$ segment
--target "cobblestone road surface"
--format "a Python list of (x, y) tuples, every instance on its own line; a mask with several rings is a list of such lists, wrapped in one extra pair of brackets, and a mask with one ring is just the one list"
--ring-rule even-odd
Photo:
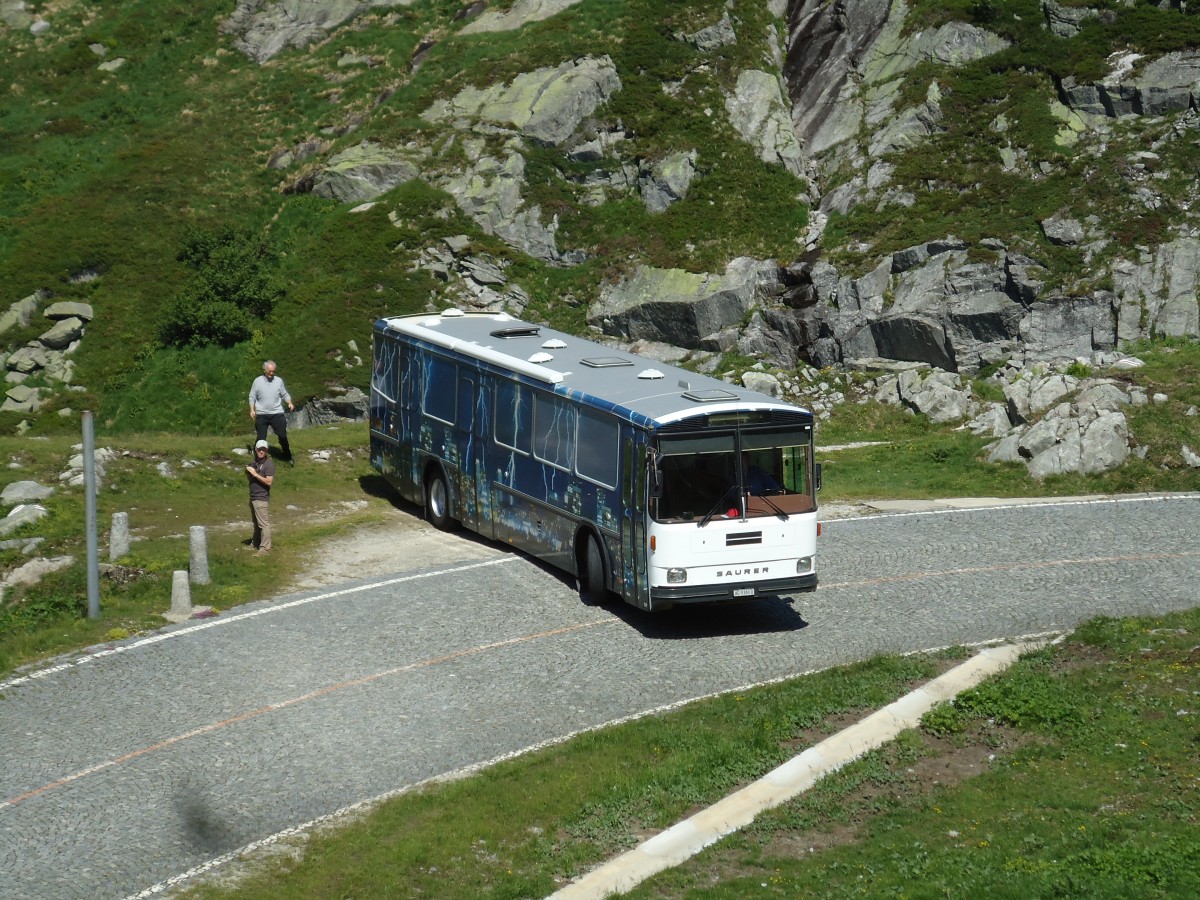
[(255, 840), (380, 794), (572, 732), (677, 701), (894, 651), (978, 642), (1065, 629), (1096, 614), (1119, 616), (1192, 608), (1200, 592), (1200, 497), (1184, 496), (870, 516), (826, 522), (819, 544), (822, 587), (794, 601), (768, 600), (733, 607), (685, 609), (658, 616), (582, 605), (568, 580), (498, 546), (481, 544), (473, 562), (440, 570), (414, 569), (392, 578), (278, 598), (110, 647), (108, 652), (0, 684), (0, 899), (127, 897)]

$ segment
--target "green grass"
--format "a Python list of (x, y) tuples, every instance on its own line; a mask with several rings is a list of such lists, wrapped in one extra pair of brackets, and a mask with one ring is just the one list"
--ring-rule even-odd
[[(1026, 656), (1006, 672), (927, 714), (924, 725), (834, 774), (798, 798), (761, 816), (753, 825), (630, 892), (631, 897), (1081, 896), (1122, 898), (1194, 896), (1200, 889), (1200, 771), (1196, 770), (1194, 707), (1200, 610), (1154, 619), (1094, 620), (1061, 643)], [(727, 794), (837, 730), (924, 682), (967, 654), (960, 650), (929, 657), (883, 657), (772, 686), (733, 694), (595, 733), (494, 766), (470, 779), (411, 790), (344, 826), (313, 835), (292, 855), (250, 861), (233, 887), (202, 883), (184, 894), (189, 897), (546, 896), (570, 879)]]
[[(1195, 644), (1200, 616), (1196, 610), (1162, 619), (1097, 620), (1084, 626), (1063, 645), (1028, 656), (1006, 674), (960, 696), (954, 707), (934, 710), (917, 736), (868, 756), (795, 803), (765, 816), (748, 832), (630, 894), (634, 897), (726, 897), (755, 895), (801, 897), (900, 896), (990, 896), (1185, 897), (1200, 892), (1200, 845), (1196, 816), (1200, 792), (1194, 747), (1193, 705), (1184, 700), (1196, 683)], [(960, 759), (974, 746), (994, 755), (975, 754), (983, 774), (957, 784), (913, 778), (913, 771), (928, 772), (929, 758)], [(813, 844), (830, 848), (814, 854), (805, 850)]]
[[(85, 619), (87, 594), (84, 502), (81, 488), (60, 487), (44, 503), (49, 515), (14, 536), (44, 536), (45, 542), (37, 551), (44, 556), (71, 555), (75, 561), (71, 568), (47, 577), (34, 587), (10, 590), (0, 610), (0, 674), (30, 662), (103, 642), (114, 627), (135, 634), (163, 627), (161, 615), (170, 605), (172, 571), (189, 567), (189, 527), (205, 525), (211, 584), (191, 586), (192, 604), (224, 609), (285, 591), (295, 572), (302, 571), (314, 548), (342, 530), (380, 520), (393, 502), (367, 460), (365, 423), (291, 431), (289, 438), (302, 464), (279, 469), (272, 499), (273, 553), (267, 560), (251, 558), (241, 542), (251, 535), (244, 461), (231, 450), (249, 445), (253, 435), (248, 419), (241, 435), (222, 437), (158, 434), (109, 435), (98, 429), (95, 445), (123, 452), (107, 465), (97, 501), (100, 563), (108, 563), (108, 532), (114, 512), (127, 512), (132, 540), (129, 555), (117, 561), (137, 574), (132, 580), (100, 578), (100, 619)], [(77, 438), (58, 436), (36, 440), (0, 438), (0, 455), (21, 465), (5, 481), (34, 480), (46, 485), (58, 485), (58, 473), (66, 469)], [(17, 549), (0, 554), (5, 570), (28, 560)], [(330, 462), (308, 461), (309, 449), (331, 449)], [(169, 467), (169, 476), (158, 473), (161, 463)]]

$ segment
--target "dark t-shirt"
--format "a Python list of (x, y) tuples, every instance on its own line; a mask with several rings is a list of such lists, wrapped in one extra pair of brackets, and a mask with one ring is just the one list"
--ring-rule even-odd
[[(270, 488), (247, 473), (249, 484), (250, 500), (269, 500)], [(275, 471), (273, 460), (268, 456), (261, 459), (255, 459), (251, 464), (256, 472), (265, 477), (273, 478)]]
[(782, 488), (777, 479), (769, 472), (756, 465), (749, 465), (746, 474), (746, 488), (751, 495), (761, 495), (766, 493), (782, 491)]

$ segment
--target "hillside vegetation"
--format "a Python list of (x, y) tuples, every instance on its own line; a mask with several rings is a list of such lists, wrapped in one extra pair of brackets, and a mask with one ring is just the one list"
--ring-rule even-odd
[[(135, 0), (115, 5), (65, 0), (25, 3), (23, 18), (7, 4), (0, 35), (4, 64), (0, 114), (0, 308), (33, 294), (91, 304), (96, 314), (75, 354), (74, 390), (56, 390), (36, 417), (0, 413), (0, 432), (26, 421), (35, 433), (77, 428), (76, 419), (55, 410), (92, 408), (107, 431), (221, 432), (241, 427), (243, 391), (264, 356), (274, 356), (297, 397), (319, 396), (336, 386), (366, 386), (367, 373), (346, 344), (365, 352), (374, 318), (444, 305), (444, 284), (416, 260), (444, 236), (467, 235), (473, 249), (500, 260), (530, 298), (525, 314), (577, 332), (601, 286), (642, 264), (716, 273), (738, 255), (789, 263), (802, 254), (810, 215), (806, 180), (763, 158), (730, 126), (723, 107), (741, 70), (771, 67), (788, 27), (784, 3), (641, 0), (580, 3), (515, 30), (462, 34), (470, 18), (458, 0), (374, 3), (318, 40), (257, 63), (236, 47), (230, 16), (259, 6), (223, 0)], [(943, 99), (941, 128), (928, 143), (891, 155), (896, 189), (914, 194), (911, 208), (868, 203), (831, 217), (819, 252), (844, 263), (944, 235), (999, 238), (1032, 248), (1067, 281), (1088, 284), (1090, 257), (1045, 242), (1036, 221), (1063, 207), (1102, 216), (1120, 245), (1152, 243), (1189, 217), (1198, 142), (1176, 141), (1157, 158), (1165, 203), (1131, 210), (1123, 155), (1173, 124), (1159, 119), (1121, 127), (1102, 143), (1061, 146), (1050, 109), (1054, 77), (1101, 78), (1107, 55), (1117, 50), (1159, 54), (1200, 44), (1197, 18), (1143, 4), (1101, 3), (1075, 38), (1050, 41), (1039, 6), (1031, 0), (925, 1), (909, 11), (910, 28), (960, 21), (986, 26), (1013, 44), (1004, 52), (955, 69), (922, 63), (901, 89), (917, 96), (935, 76)], [(582, 56), (611, 58), (622, 84), (603, 107), (603, 125), (622, 129), (625, 158), (652, 162), (684, 147), (697, 150), (696, 176), (685, 198), (652, 216), (635, 196), (588, 204), (578, 185), (602, 165), (569, 157), (562, 147), (526, 142), (523, 204), (554, 224), (559, 247), (583, 250), (583, 262), (557, 265), (516, 251), (468, 217), (438, 182), (464, 165), (464, 139), (421, 115), (436, 101)], [(366, 211), (309, 193), (314, 171), (335, 154), (367, 140), (423, 153), (422, 176), (397, 186)], [(1003, 113), (1014, 125), (1005, 139), (1047, 167), (1037, 178), (1000, 168), (994, 122)], [(704, 52), (682, 37), (719, 22), (728, 11), (740, 38)], [(272, 169), (273, 159), (308, 142), (322, 142), (324, 154)], [(0, 337), (11, 350), (45, 328), (41, 319)], [(479, 140), (497, 152), (511, 138), (500, 129), (479, 129)], [(813, 176), (829, 191), (853, 174), (833, 167)]]
[[(235, 50), (217, 28), (233, 11), (232, 2), (131, 2), (108, 8), (85, 2), (54, 4), (53, 29), (42, 36), (0, 27), (7, 86), (0, 100), (0, 137), (5, 145), (0, 193), (0, 303), (42, 291), (92, 304), (97, 313), (78, 352), (77, 382), (88, 392), (59, 396), (57, 406), (94, 407), (103, 426), (114, 430), (176, 428), (199, 432), (228, 428), (240, 419), (242, 394), (263, 356), (277, 356), (297, 396), (319, 395), (331, 384), (366, 384), (365, 370), (350, 371), (333, 358), (349, 339), (367, 347), (372, 320), (380, 315), (418, 311), (437, 299), (437, 284), (428, 274), (410, 271), (415, 253), (441, 236), (464, 234), (501, 257), (509, 251), (460, 213), (446, 194), (415, 181), (394, 190), (385, 206), (352, 216), (342, 204), (284, 191), (296, 175), (266, 168), (273, 151), (325, 133), (340, 148), (369, 138), (394, 143), (436, 137), (417, 114), (434, 99), (469, 84), (498, 79), (587, 51), (614, 55), (626, 81), (611, 109), (651, 152), (671, 135), (698, 128), (708, 119), (663, 95), (661, 84), (684, 73), (686, 50), (668, 31), (718, 17), (721, 4), (591, 3), (517, 32), (456, 39), (453, 33), (458, 2), (424, 2), (360, 17), (318, 46), (257, 65)], [(689, 241), (705, 248), (702, 262), (718, 262), (744, 252), (787, 256), (804, 209), (791, 202), (790, 175), (754, 162), (750, 149), (727, 139), (729, 159), (717, 163), (705, 189), (664, 224), (626, 206), (597, 215), (568, 214), (565, 202), (554, 204), (573, 240), (596, 246), (593, 260), (576, 270), (551, 268), (527, 259), (514, 260), (540, 314), (551, 315), (563, 294), (587, 295), (614, 266), (637, 254), (665, 263), (679, 262)], [(231, 227), (266, 243), (279, 260), (269, 271), (283, 292), (246, 339), (226, 348), (172, 347), (158, 331), (163, 314), (190, 279), (185, 251), (192, 233), (218, 234)], [(530, 160), (531, 178), (552, 191), (554, 157)], [(427, 34), (443, 38), (414, 73), (408, 61)], [(114, 73), (101, 72), (92, 43), (127, 61)], [(338, 69), (344, 53), (370, 57), (370, 64)], [(62, 427), (56, 416), (42, 414), (36, 429)], [(14, 344), (34, 334), (34, 328), (4, 336)], [(716, 139), (707, 127), (693, 141)], [(393, 225), (387, 209), (403, 210)]]

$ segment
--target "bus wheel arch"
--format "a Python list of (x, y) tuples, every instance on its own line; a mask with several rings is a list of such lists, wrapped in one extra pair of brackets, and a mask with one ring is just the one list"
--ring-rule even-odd
[(607, 560), (603, 542), (597, 533), (590, 529), (581, 529), (576, 538), (576, 566), (581, 596), (585, 603), (596, 605), (602, 604), (609, 598), (608, 579), (609, 564)]
[(458, 523), (452, 514), (452, 504), (449, 481), (442, 466), (435, 462), (431, 462), (426, 469), (424, 480), (424, 488), (426, 517), (435, 528), (444, 531), (451, 531), (457, 529)]

